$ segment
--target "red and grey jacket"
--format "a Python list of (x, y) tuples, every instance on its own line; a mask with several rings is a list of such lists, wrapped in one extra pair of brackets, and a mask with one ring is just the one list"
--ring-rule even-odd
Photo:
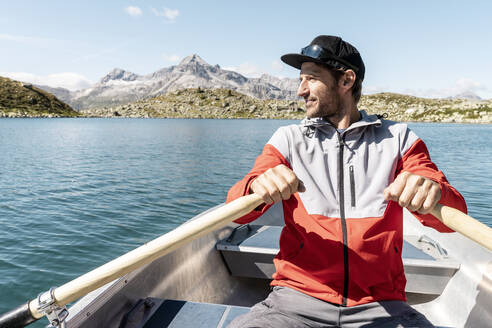
[[(328, 121), (320, 118), (303, 120), (300, 125), (292, 125), (279, 128), (266, 145), (251, 171), (231, 188), (227, 198), (228, 202), (247, 194), (254, 179), (270, 168), (283, 164), (291, 168), (304, 185), (307, 191), (294, 193), (289, 199), (283, 201), (283, 208), (285, 224), (280, 237), (280, 250), (274, 260), (276, 271), (271, 284), (289, 287), (323, 300), (345, 306), (352, 306), (382, 300), (405, 300), (405, 286), (406, 282), (401, 255), (403, 240), (403, 210), (396, 202), (384, 200), (383, 191), (401, 171), (406, 171), (429, 178), (439, 183), (441, 190), (440, 203), (466, 212), (465, 200), (448, 182), (444, 175), (431, 160), (424, 142), (404, 124), (381, 119), (374, 115), (369, 116), (361, 110), (361, 119), (342, 132), (337, 131)], [(431, 215), (414, 214), (421, 223), (442, 232), (453, 232)], [(242, 224), (254, 221), (270, 207), (265, 205), (261, 210), (254, 211), (235, 221)]]

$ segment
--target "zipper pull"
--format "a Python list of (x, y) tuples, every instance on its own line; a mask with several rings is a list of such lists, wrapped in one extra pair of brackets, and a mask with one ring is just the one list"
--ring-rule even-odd
[(338, 140), (339, 144), (339, 146), (343, 148), (344, 144), (343, 136), (340, 134), (341, 133), (337, 131)]
[(351, 206), (354, 207), (356, 206), (356, 202), (355, 187), (355, 182), (354, 169), (353, 165), (350, 165), (349, 168), (350, 183), (351, 197)]

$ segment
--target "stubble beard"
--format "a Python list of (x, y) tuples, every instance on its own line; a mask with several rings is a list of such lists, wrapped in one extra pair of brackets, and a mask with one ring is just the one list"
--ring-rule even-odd
[(307, 115), (309, 118), (322, 117), (330, 121), (334, 119), (337, 120), (341, 118), (343, 114), (340, 95), (333, 90), (332, 96), (329, 102), (321, 103), (319, 98), (317, 98), (318, 103), (316, 104), (316, 108), (310, 113), (308, 108), (306, 108), (307, 112)]

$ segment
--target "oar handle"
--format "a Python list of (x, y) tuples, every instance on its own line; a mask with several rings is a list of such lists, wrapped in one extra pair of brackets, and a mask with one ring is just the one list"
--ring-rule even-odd
[[(53, 290), (53, 295), (55, 300), (55, 304), (61, 307), (114, 280), (175, 250), (181, 246), (195, 239), (208, 233), (223, 227), (232, 221), (241, 217), (249, 213), (264, 202), (262, 198), (254, 193), (235, 200), (186, 223), (167, 233), (97, 268)], [(29, 301), (30, 315), (36, 320), (42, 317), (43, 313), (38, 312), (38, 298)], [(4, 326), (0, 320), (0, 328)]]
[(28, 303), (26, 303), (0, 316), (0, 328), (14, 328), (23, 327), (37, 320), (32, 315), (29, 309)]
[(455, 231), (460, 233), (490, 250), (492, 250), (492, 228), (489, 227), (468, 215), (454, 208), (439, 204), (438, 203), (430, 213), (441, 221), (447, 226)]

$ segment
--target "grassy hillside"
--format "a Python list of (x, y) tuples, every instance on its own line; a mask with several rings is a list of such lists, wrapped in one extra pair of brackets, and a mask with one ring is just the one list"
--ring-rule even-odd
[(35, 87), (30, 84), (26, 84), (3, 77), (0, 77), (0, 117), (72, 117), (79, 116), (79, 113), (75, 111), (68, 105), (59, 100), (51, 94)]

